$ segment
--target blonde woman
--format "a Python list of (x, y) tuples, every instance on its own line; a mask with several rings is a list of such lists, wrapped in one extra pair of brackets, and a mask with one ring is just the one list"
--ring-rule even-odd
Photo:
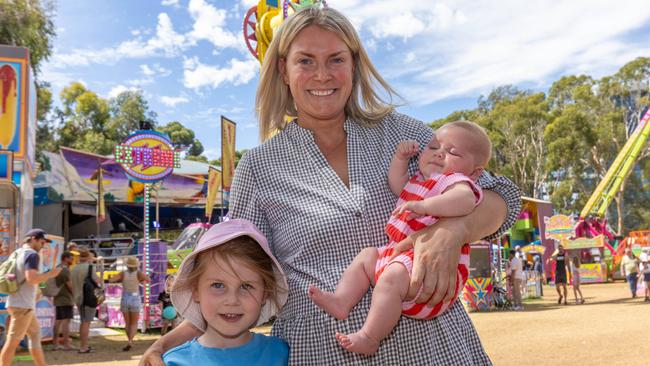
[[(256, 104), (263, 144), (244, 155), (237, 168), (231, 191), (230, 217), (250, 220), (269, 238), (270, 246), (288, 276), (289, 299), (273, 325), (272, 334), (286, 340), (290, 349), (289, 363), (293, 365), (363, 365), (491, 364), (469, 318), (459, 301), (439, 317), (429, 321), (402, 318), (391, 334), (381, 342), (378, 352), (369, 357), (350, 353), (337, 344), (335, 331), (359, 329), (367, 316), (370, 303), (369, 291), (345, 320), (337, 320), (314, 305), (306, 294), (309, 283), (332, 291), (346, 267), (360, 250), (367, 247), (379, 247), (388, 243), (383, 228), (397, 200), (387, 183), (388, 168), (392, 155), (401, 140), (416, 140), (422, 148), (431, 140), (434, 131), (421, 122), (393, 111), (395, 105), (380, 98), (395, 94), (371, 63), (351, 22), (339, 12), (331, 8), (309, 7), (288, 18), (277, 31), (265, 57), (257, 94)], [(434, 304), (444, 299), (451, 300), (456, 284), (456, 275), (462, 244), (505, 230), (515, 219), (520, 207), (520, 192), (509, 180), (484, 174), (478, 181), (485, 194), (483, 202), (468, 216), (442, 219), (436, 224), (412, 235), (398, 245), (406, 247), (414, 244), (414, 262), (409, 294), (416, 302)], [(152, 345), (143, 357), (141, 364), (160, 365), (162, 352), (199, 335), (199, 331), (186, 321)], [(417, 170), (417, 158), (409, 162), (409, 175)], [(293, 122), (285, 123), (284, 115), (293, 116)], [(279, 131), (274, 137), (266, 140), (272, 131)]]

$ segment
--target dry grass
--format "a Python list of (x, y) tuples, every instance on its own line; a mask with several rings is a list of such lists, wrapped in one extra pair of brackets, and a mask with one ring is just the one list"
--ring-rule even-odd
[[(494, 364), (499, 366), (516, 365), (623, 365), (628, 366), (649, 364), (650, 345), (648, 335), (650, 324), (650, 303), (644, 303), (642, 299), (630, 299), (626, 284), (619, 282), (612, 284), (582, 285), (587, 302), (583, 305), (557, 305), (557, 297), (553, 288), (545, 288), (546, 298), (525, 303), (526, 310), (519, 312), (472, 313), (471, 317)], [(128, 365), (136, 366), (143, 351), (159, 336), (155, 334), (137, 335), (135, 347), (129, 352), (121, 352), (125, 336), (113, 336), (93, 338), (91, 342), (98, 352), (90, 354), (78, 354), (74, 352), (47, 351), (46, 355), (49, 365), (107, 366)], [(14, 365), (31, 365), (31, 362), (18, 362)], [(46, 351), (51, 346), (45, 345)]]

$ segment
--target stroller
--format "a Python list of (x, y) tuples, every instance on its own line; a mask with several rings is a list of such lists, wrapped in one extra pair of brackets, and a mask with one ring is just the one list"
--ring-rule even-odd
[(507, 295), (507, 290), (497, 285), (493, 289), (493, 303), (496, 309), (501, 310), (513, 310), (512, 302), (510, 300)]

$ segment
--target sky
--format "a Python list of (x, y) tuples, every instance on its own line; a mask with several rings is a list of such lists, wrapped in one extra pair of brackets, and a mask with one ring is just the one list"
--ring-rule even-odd
[[(521, 89), (544, 91), (555, 81), (565, 75), (585, 74), (598, 78), (615, 73), (620, 67), (636, 58), (650, 56), (650, 8), (645, 0), (439, 0), (328, 0), (328, 5), (341, 11), (353, 22), (373, 62), (381, 74), (405, 100), (399, 111), (424, 121), (441, 118), (456, 110), (474, 108), (479, 97), (502, 85), (515, 85)], [(242, 23), (247, 10), (258, 3), (253, 0), (57, 0), (54, 20), (57, 35), (52, 57), (43, 65), (40, 80), (51, 82), (56, 102), (62, 88), (77, 80), (106, 99), (123, 91), (141, 89), (161, 125), (177, 120), (193, 130), (205, 148), (205, 154), (210, 160), (220, 157), (220, 115), (237, 122), (237, 150), (249, 149), (259, 144), (257, 121), (253, 111), (260, 64), (247, 50), (242, 33)]]

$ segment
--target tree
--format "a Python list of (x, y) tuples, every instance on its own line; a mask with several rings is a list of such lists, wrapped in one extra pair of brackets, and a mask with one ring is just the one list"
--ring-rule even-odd
[(110, 100), (110, 106), (111, 118), (107, 127), (110, 132), (110, 138), (116, 141), (122, 141), (132, 133), (139, 129), (139, 125), (140, 121), (151, 121), (154, 128), (157, 114), (149, 109), (148, 103), (144, 97), (140, 89), (135, 91), (125, 91), (121, 93), (116, 97)]
[(54, 7), (52, 2), (48, 0), (0, 0), (0, 44), (25, 47), (29, 48), (30, 54), (30, 63), (35, 75), (38, 76), (41, 63), (46, 60), (51, 56), (53, 39), (56, 35), (54, 25), (51, 19), (54, 11)]
[[(159, 127), (157, 130), (168, 135), (176, 149), (186, 149), (186, 158), (193, 157), (200, 157), (204, 150), (203, 147), (199, 140), (195, 138), (195, 134), (191, 129), (187, 128), (177, 121), (173, 121), (164, 126)], [(205, 162), (207, 163), (207, 158), (205, 158)], [(198, 161), (204, 161), (202, 158)]]

